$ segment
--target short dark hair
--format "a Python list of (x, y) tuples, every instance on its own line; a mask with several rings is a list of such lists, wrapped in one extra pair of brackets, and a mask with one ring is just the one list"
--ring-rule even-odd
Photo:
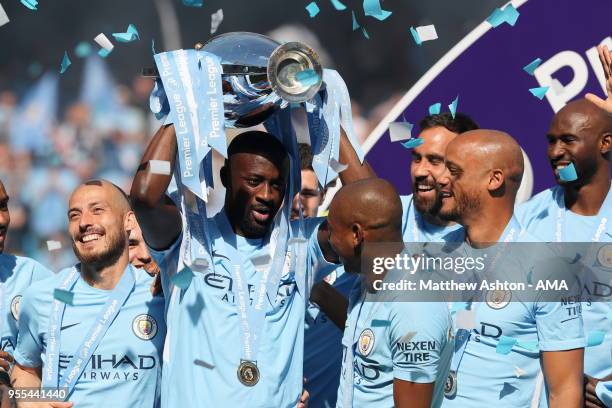
[(249, 153), (263, 156), (274, 163), (280, 163), (288, 158), (286, 149), (280, 141), (272, 135), (266, 132), (260, 131), (247, 131), (240, 134), (233, 139), (229, 145), (227, 151), (228, 157), (225, 161), (225, 166), (228, 166), (228, 159), (233, 155), (239, 153)]
[(458, 134), (477, 129), (480, 127), (467, 115), (460, 113), (456, 113), (454, 119), (449, 112), (439, 113), (441, 114), (429, 115), (422, 119), (419, 124), (421, 131), (435, 127), (443, 127), (450, 131)]
[(310, 170), (314, 171), (312, 164), (313, 158), (312, 151), (310, 145), (303, 143), (298, 143), (298, 152), (300, 163), (300, 170)]

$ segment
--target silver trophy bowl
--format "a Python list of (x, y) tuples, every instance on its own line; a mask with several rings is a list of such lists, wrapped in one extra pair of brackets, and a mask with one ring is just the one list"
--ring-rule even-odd
[[(262, 123), (280, 108), (288, 103), (300, 103), (311, 99), (321, 88), (323, 71), (317, 53), (307, 45), (297, 42), (281, 44), (261, 34), (246, 32), (233, 32), (216, 36), (203, 45), (198, 43), (194, 48), (214, 54), (220, 58), (223, 69), (222, 82), (226, 127), (249, 127)], [(318, 76), (318, 80), (305, 84), (296, 79), (296, 74), (306, 70), (313, 70)], [(155, 69), (144, 69), (142, 73), (146, 76), (158, 76)]]

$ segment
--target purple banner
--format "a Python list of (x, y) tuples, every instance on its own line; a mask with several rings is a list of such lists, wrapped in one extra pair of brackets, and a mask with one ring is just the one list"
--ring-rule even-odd
[[(546, 154), (546, 133), (553, 115), (569, 101), (581, 97), (588, 91), (604, 96), (604, 77), (595, 46), (603, 43), (612, 49), (612, 3), (608, 0), (523, 0), (511, 2), (521, 14), (513, 28), (505, 23), (495, 28), (485, 21), (462, 40), (428, 71), (398, 103), (367, 139), (365, 143), (366, 158), (380, 177), (386, 178), (396, 186), (402, 195), (411, 192), (410, 171), (411, 152), (397, 143), (391, 143), (388, 128), (390, 122), (406, 120), (416, 124), (428, 113), (428, 106), (438, 102), (442, 104), (442, 112), (448, 111), (448, 106), (459, 94), (458, 111), (470, 115), (481, 127), (506, 131), (518, 140), (529, 159), (521, 192), (524, 199), (554, 184), (554, 179)], [(533, 76), (524, 71), (523, 67), (539, 57), (543, 61)], [(529, 88), (551, 86), (543, 100), (538, 99), (530, 93)], [(417, 134), (416, 126), (412, 136)]]

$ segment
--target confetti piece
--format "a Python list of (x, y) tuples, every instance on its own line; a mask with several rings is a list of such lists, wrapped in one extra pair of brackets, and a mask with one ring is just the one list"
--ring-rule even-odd
[(330, 167), (337, 173), (341, 173), (342, 172), (348, 168), (348, 165), (346, 164), (341, 163), (333, 158), (331, 158), (329, 162)]
[(548, 86), (545, 86), (543, 87), (532, 88), (528, 90), (536, 97), (541, 100), (542, 100), (549, 88)]
[(10, 21), (6, 13), (1, 4), (0, 5), (0, 26), (2, 26), (6, 24)]
[(436, 104), (432, 104), (429, 108), (429, 115), (436, 115), (440, 113), (441, 107), (441, 103), (434, 103)]
[(575, 167), (573, 163), (570, 163), (570, 164), (563, 168), (559, 170), (559, 178), (563, 181), (569, 182), (570, 181), (574, 181), (578, 179), (577, 173)]
[(194, 275), (192, 271), (188, 268), (184, 268), (181, 272), (174, 274), (171, 279), (171, 283), (181, 289), (185, 290), (189, 287)]
[(89, 56), (91, 54), (92, 50), (90, 43), (84, 41), (79, 43), (78, 43), (74, 50), (75, 55), (79, 58), (85, 58)]
[(424, 140), (420, 138), (416, 138), (400, 144), (405, 148), (408, 149), (415, 148), (423, 144), (424, 142)]
[(420, 42), (422, 42), (434, 40), (438, 38), (438, 36), (434, 25), (428, 25), (426, 26), (420, 26), (416, 28), (416, 32), (418, 35)]
[(528, 273), (527, 278), (527, 283), (529, 284), (533, 284), (533, 270), (532, 270)]
[(199, 258), (196, 258), (192, 263), (190, 267), (194, 271), (199, 272), (203, 272), (209, 269), (209, 264), (208, 260)]
[(320, 10), (317, 4), (314, 1), (310, 3), (304, 8), (308, 11), (310, 18), (311, 18), (315, 17), (319, 12)]
[(456, 328), (463, 329), (470, 330), (476, 327), (475, 317), (475, 310), (459, 310), (456, 314)]
[(150, 160), (149, 163), (149, 171), (153, 174), (166, 175), (170, 175), (171, 173), (171, 168), (170, 163), (169, 161), (155, 160)]
[(152, 54), (154, 55), (156, 54), (155, 47), (155, 43), (154, 39), (152, 39), (151, 48)]
[(509, 354), (511, 351), (513, 346), (517, 343), (517, 339), (510, 337), (502, 335), (499, 339), (496, 348), (496, 353), (500, 354), (505, 355)]
[(386, 320), (377, 319), (373, 319), (371, 323), (371, 326), (374, 327), (386, 327), (390, 325), (390, 322)]
[(518, 342), (517, 340), (516, 346), (519, 347), (520, 347), (529, 351), (536, 352), (538, 351), (538, 343), (537, 341), (527, 342)]
[(400, 339), (400, 342), (405, 343), (407, 343), (411, 341), (417, 333), (418, 332), (409, 332)]
[(414, 28), (415, 27), (410, 27), (410, 30), (414, 40), (417, 45), (421, 45), (422, 42), (418, 33)]
[(297, 81), (299, 81), (302, 85), (306, 86), (310, 86), (314, 85), (318, 83), (320, 79), (319, 75), (313, 70), (311, 69), (307, 69), (296, 73), (295, 77)]
[(71, 65), (71, 61), (68, 56), (67, 51), (65, 51), (61, 64), (60, 71), (59, 70), (60, 74), (61, 74), (65, 73), (70, 65)]
[(355, 31), (361, 27), (357, 21), (356, 16), (354, 11), (352, 11), (352, 30)]
[(223, 10), (219, 8), (216, 13), (211, 14), (211, 28), (210, 33), (213, 34), (217, 32), (218, 28), (222, 22), (224, 18)]
[(61, 249), (62, 247), (61, 242), (52, 240), (50, 240), (46, 241), (48, 251), (52, 251)]
[(455, 118), (458, 102), (459, 95), (448, 105), (448, 107), (453, 119)]
[(500, 399), (504, 398), (504, 397), (513, 393), (518, 390), (518, 388), (512, 385), (507, 382), (504, 382), (502, 390), (500, 391), (499, 398)]
[(517, 378), (519, 378), (527, 373), (527, 372), (519, 367), (515, 366), (515, 368), (514, 373)]
[(109, 53), (113, 50), (114, 46), (104, 33), (99, 33), (94, 39), (94, 41), (98, 44), (104, 49), (108, 51)]
[(361, 30), (363, 35), (366, 39), (370, 39), (370, 37), (368, 33), (364, 27), (361, 27)]
[(129, 24), (126, 32), (124, 33), (113, 33), (112, 35), (116, 40), (120, 42), (127, 43), (132, 42), (139, 39), (139, 34), (136, 28), (133, 24)]
[(60, 289), (54, 289), (53, 295), (54, 299), (55, 299), (61, 302), (72, 306), (73, 305), (74, 295), (72, 292)]
[(35, 0), (21, 0), (21, 3), (29, 9), (32, 10), (37, 10), (37, 8), (38, 2)]
[(195, 359), (194, 362), (195, 365), (201, 366), (208, 369), (214, 369), (214, 365), (212, 365), (201, 360), (197, 359)]
[(308, 242), (305, 238), (295, 237), (294, 238), (290, 238), (288, 241), (288, 245), (298, 244), (302, 244)]
[(331, 2), (334, 8), (339, 11), (342, 11), (346, 9), (346, 6), (338, 0), (331, 0)]
[(487, 22), (489, 22), (494, 28), (504, 23), (505, 22), (512, 26), (514, 26), (520, 14), (514, 7), (511, 3), (503, 9), (496, 8), (491, 15), (487, 18)]
[(113, 51), (109, 51), (103, 48), (102, 48), (98, 51), (98, 55), (103, 58), (105, 58)]
[(541, 64), (542, 60), (541, 58), (537, 58), (525, 66), (523, 68), (524, 71), (533, 76), (534, 74), (535, 69)]
[(393, 13), (389, 11), (382, 10), (379, 0), (364, 0), (363, 5), (364, 11), (366, 16), (371, 16), (381, 21), (382, 21), (389, 17)]
[(251, 258), (251, 261), (255, 267), (269, 265), (271, 261), (271, 256), (267, 253)]
[(602, 344), (604, 340), (606, 333), (607, 332), (601, 331), (590, 331), (588, 334), (587, 346), (585, 347), (594, 347)]
[(414, 125), (408, 122), (393, 122), (389, 124), (389, 130), (390, 138), (391, 142), (396, 142), (411, 139), (412, 137), (411, 131), (412, 131)]
[(203, 0), (183, 0), (183, 4), (186, 6), (191, 7), (202, 7), (203, 3)]

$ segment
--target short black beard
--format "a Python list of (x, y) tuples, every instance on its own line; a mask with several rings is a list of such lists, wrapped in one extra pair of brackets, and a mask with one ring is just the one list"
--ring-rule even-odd
[(274, 219), (274, 217), (270, 217), (270, 221), (264, 225), (259, 224), (252, 220), (250, 220), (248, 215), (241, 219), (240, 224), (240, 229), (245, 236), (245, 238), (251, 238), (255, 239), (262, 238), (267, 234)]
[(414, 201), (416, 210), (420, 213), (423, 214), (437, 215), (440, 210), (442, 206), (442, 199), (439, 189), (435, 188), (436, 195), (434, 200), (430, 200), (424, 201), (420, 200), (417, 195), (413, 192)]
[(72, 243), (74, 253), (81, 264), (92, 268), (98, 270), (114, 265), (119, 259), (128, 245), (128, 239), (126, 234), (116, 236), (116, 238), (109, 235), (110, 242), (110, 246), (107, 251), (100, 254), (93, 255), (91, 256), (83, 255), (79, 252), (74, 239)]
[(481, 204), (480, 200), (476, 194), (464, 194), (459, 196), (455, 195), (455, 199), (457, 203), (454, 209), (448, 212), (438, 212), (437, 214), (440, 219), (447, 221), (460, 222), (462, 218), (462, 214), (473, 213), (477, 213), (480, 208)]

